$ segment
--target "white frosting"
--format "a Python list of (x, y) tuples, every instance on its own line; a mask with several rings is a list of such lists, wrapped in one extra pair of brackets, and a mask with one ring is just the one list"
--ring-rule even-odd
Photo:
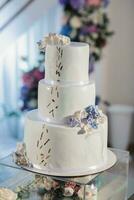
[(54, 34), (45, 39), (44, 42), (39, 43), (41, 49), (45, 49), (45, 81), (43, 80), (39, 81), (38, 98), (38, 111), (36, 110), (29, 112), (26, 118), (24, 138), (28, 158), (38, 168), (47, 168), (58, 172), (62, 169), (68, 171), (72, 170), (79, 171), (97, 168), (105, 163), (107, 159), (107, 118), (105, 117), (104, 123), (99, 125), (98, 129), (90, 130), (90, 132), (86, 134), (78, 134), (80, 127), (69, 127), (64, 125), (64, 118), (77, 113), (75, 112), (82, 110), (90, 105), (95, 105), (95, 87), (94, 83), (89, 83), (88, 71), (89, 67), (89, 44), (74, 42), (69, 44), (68, 38), (60, 37)]
[(94, 130), (89, 134), (84, 134), (80, 135), (78, 134), (79, 128), (70, 128), (70, 127), (51, 124), (45, 123), (37, 117), (37, 110), (33, 111), (29, 112), (26, 118), (25, 131), (25, 136), (24, 141), (26, 145), (26, 149), (28, 157), (32, 163), (39, 167), (44, 168), (44, 166), (56, 171), (61, 169), (68, 170), (83, 170), (89, 168), (97, 167), (107, 160), (107, 120), (105, 116), (105, 122), (102, 124), (100, 124), (98, 129)]
[[(38, 106), (39, 116), (46, 121), (57, 122), (59, 123), (61, 121), (66, 117), (70, 115), (73, 115), (75, 111), (81, 110), (90, 105), (94, 105), (95, 103), (95, 87), (94, 83), (90, 83), (82, 85), (65, 85), (57, 84), (59, 85), (46, 84), (44, 80), (39, 81), (38, 98)], [(55, 110), (53, 111), (51, 113), (51, 110)]]
[[(89, 65), (89, 45), (85, 43), (72, 42), (70, 45), (59, 46), (59, 47), (55, 45), (48, 45), (46, 46), (45, 61), (45, 79), (49, 81), (51, 80), (54, 81), (60, 80), (61, 81), (71, 81), (75, 82), (84, 81), (88, 81), (89, 79), (88, 75)], [(57, 70), (57, 75), (56, 73)]]

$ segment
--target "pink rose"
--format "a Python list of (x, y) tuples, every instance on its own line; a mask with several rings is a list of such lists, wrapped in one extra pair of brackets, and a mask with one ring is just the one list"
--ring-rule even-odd
[(80, 189), (80, 186), (76, 185), (75, 188), (75, 194), (77, 194)]
[(65, 187), (71, 187), (73, 190), (75, 188), (76, 184), (75, 182), (71, 181), (69, 182), (67, 182), (65, 183)]
[(65, 182), (64, 193), (63, 195), (67, 197), (68, 195), (68, 197), (73, 196), (73, 195), (75, 191), (76, 183), (75, 183), (71, 181), (66, 183)]
[(40, 69), (35, 69), (32, 74), (32, 75), (35, 79), (39, 81), (40, 80), (44, 78), (44, 73), (39, 70)]
[(33, 78), (31, 73), (27, 73), (23, 74), (23, 75), (22, 79), (24, 84), (25, 85), (29, 88), (33, 88), (34, 86), (34, 78)]
[(90, 6), (100, 6), (101, 2), (101, 0), (86, 0), (86, 4)]
[(92, 33), (96, 33), (98, 30), (96, 26), (93, 25), (88, 28), (89, 30), (88, 31)]
[(60, 184), (56, 181), (53, 180), (53, 184), (52, 185), (54, 189), (56, 189), (60, 188)]
[(98, 28), (94, 25), (90, 25), (89, 27), (85, 27), (83, 28), (83, 32), (88, 33), (94, 33), (98, 32)]

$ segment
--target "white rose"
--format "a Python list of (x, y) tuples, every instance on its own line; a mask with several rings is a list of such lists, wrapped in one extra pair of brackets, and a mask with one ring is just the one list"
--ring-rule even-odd
[(87, 37), (85, 37), (85, 41), (86, 43), (90, 43), (90, 39), (87, 35)]
[(79, 120), (81, 119), (81, 111), (78, 111), (74, 113), (74, 117)]
[(49, 191), (50, 191), (52, 187), (51, 183), (47, 183), (44, 185), (46, 190)]
[(17, 194), (10, 190), (5, 188), (0, 188), (0, 200), (17, 200)]
[[(89, 184), (87, 187), (86, 185), (85, 196), (85, 200), (95, 200), (97, 196), (97, 190), (95, 186), (94, 185), (94, 189), (91, 184), (91, 187)], [(82, 186), (78, 192), (78, 197), (82, 200), (84, 195), (84, 186)]]
[(84, 187), (82, 186), (79, 190), (77, 194), (79, 195), (77, 196), (81, 199), (79, 200), (83, 199), (84, 193)]
[(90, 125), (85, 125), (83, 128), (86, 133), (91, 133), (92, 129), (88, 126)]
[(28, 104), (31, 108), (33, 108), (37, 106), (37, 100), (35, 99), (31, 99)]
[(101, 124), (103, 124), (105, 120), (104, 116), (102, 116), (98, 118), (97, 121)]
[(81, 123), (80, 126), (83, 130), (85, 126), (85, 124), (83, 123)]
[(96, 33), (92, 33), (92, 37), (95, 39), (99, 38), (98, 37), (98, 34)]
[(95, 47), (92, 49), (93, 51), (94, 52), (98, 55), (100, 55), (100, 49), (96, 47)]
[(69, 197), (73, 195), (74, 191), (71, 187), (66, 187), (64, 190), (64, 194), (63, 195), (67, 197)]
[(52, 189), (53, 185), (53, 180), (51, 178), (47, 177), (45, 177), (44, 180), (44, 186), (47, 191), (50, 191)]
[(81, 118), (87, 118), (88, 113), (86, 111), (82, 111), (81, 114)]
[(75, 16), (73, 17), (72, 17), (70, 21), (70, 25), (74, 28), (80, 28), (82, 24), (80, 18), (76, 16)]
[(17, 149), (16, 153), (20, 155), (23, 155), (25, 151), (25, 147), (24, 143), (18, 142), (17, 145)]
[(57, 44), (64, 45), (65, 44), (69, 44), (70, 42), (70, 38), (66, 36), (61, 35), (59, 34), (51, 33), (43, 39), (44, 40), (39, 43), (39, 48), (41, 49), (45, 49), (45, 47), (49, 44), (54, 44), (52, 45)]
[(51, 200), (52, 199), (52, 195), (50, 194), (44, 194), (43, 200)]
[(79, 37), (80, 41), (84, 41), (85, 39), (84, 35), (80, 35)]

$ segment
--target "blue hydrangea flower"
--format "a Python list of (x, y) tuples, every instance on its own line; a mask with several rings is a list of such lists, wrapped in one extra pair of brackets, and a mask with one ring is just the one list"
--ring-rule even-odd
[(69, 0), (59, 0), (59, 2), (61, 5), (65, 5), (69, 3)]
[(97, 129), (98, 128), (98, 124), (97, 124), (96, 120), (90, 117), (88, 117), (87, 122), (93, 129)]
[(71, 118), (67, 119), (70, 121), (68, 121), (68, 125), (72, 127), (81, 127), (80, 132), (79, 130), (78, 134), (83, 134), (87, 131), (83, 128), (84, 127), (80, 125), (84, 124), (85, 126), (89, 126), (90, 129), (97, 129), (99, 125), (98, 118), (101, 117), (101, 113), (99, 111), (98, 107), (96, 106), (91, 105), (89, 106), (86, 108), (85, 108), (84, 112), (88, 113), (87, 114), (86, 118), (85, 116), (81, 117), (81, 119), (79, 120), (76, 118), (75, 113)]
[(67, 24), (65, 25), (61, 28), (61, 30), (60, 34), (67, 36), (69, 36), (72, 30), (72, 28)]
[(98, 127), (98, 125), (95, 120), (91, 125), (91, 126), (93, 129), (97, 129)]
[(88, 114), (88, 119), (89, 117), (92, 118), (98, 118), (96, 117), (100, 116), (98, 108), (95, 106), (91, 106), (93, 105), (89, 106), (85, 109)]
[(85, 109), (88, 114), (87, 118), (87, 122), (93, 129), (97, 129), (98, 127), (97, 121), (96, 120), (100, 115), (99, 111), (97, 106), (91, 106), (93, 105), (89, 106)]
[(88, 116), (87, 121), (87, 123), (91, 125), (93, 122), (94, 121), (93, 118), (92, 118)]

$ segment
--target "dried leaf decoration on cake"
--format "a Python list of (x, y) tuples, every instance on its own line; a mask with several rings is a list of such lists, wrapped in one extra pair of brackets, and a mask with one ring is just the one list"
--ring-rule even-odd
[[(52, 86), (50, 92), (50, 102), (47, 104), (48, 112), (53, 118), (55, 117), (55, 113), (59, 107), (58, 102), (60, 91), (59, 93), (59, 88), (58, 86), (54, 87), (56, 86)], [(64, 67), (62, 63), (62, 57), (64, 52), (63, 51), (62, 47), (60, 46), (56, 46), (57, 57), (55, 58), (57, 58), (56, 63), (56, 70), (55, 74), (57, 79), (57, 82), (60, 82), (60, 79), (62, 71)]]
[(37, 155), (37, 159), (41, 165), (46, 166), (47, 164), (47, 162), (50, 157), (51, 149), (49, 145), (50, 139), (46, 137), (46, 135), (49, 131), (45, 125), (46, 124), (43, 124), (42, 129), (42, 131), (38, 140), (37, 141), (37, 146), (36, 144), (37, 148), (37, 153), (38, 151)]
[(59, 90), (58, 86), (51, 86), (50, 93), (50, 102), (48, 103), (46, 107), (47, 107), (48, 111), (48, 112), (51, 116), (52, 117), (54, 118), (55, 116), (55, 114), (57, 110), (59, 107), (58, 103), (59, 95)]
[[(47, 45), (51, 45), (55, 46), (56, 50), (56, 55), (57, 53), (56, 60), (56, 68), (55, 72), (56, 78), (57, 83), (59, 83), (61, 79), (61, 75), (64, 68), (63, 64), (62, 63), (63, 53), (64, 55), (63, 46), (65, 45), (69, 45), (70, 43), (70, 38), (66, 36), (62, 35), (59, 35), (54, 33), (50, 33), (48, 36), (44, 37), (44, 39), (42, 41), (38, 42), (38, 45), (41, 52), (45, 52)], [(55, 113), (59, 107), (58, 103), (58, 99), (60, 95), (59, 88), (58, 86), (54, 87), (54, 86), (51, 87), (50, 96), (50, 101), (46, 106), (48, 110), (48, 112), (51, 116), (53, 118), (55, 117)], [(56, 96), (55, 94), (56, 91)]]
[(97, 106), (89, 105), (91, 106), (86, 107), (84, 110), (75, 112), (74, 115), (73, 115), (67, 119), (67, 124), (71, 127), (80, 127), (80, 132), (79, 130), (78, 134), (90, 133), (93, 129), (97, 129), (98, 128), (100, 124), (104, 123), (105, 117), (104, 119), (104, 115), (101, 110), (99, 110)]
[(56, 49), (57, 53), (57, 57), (55, 58), (57, 58), (56, 63), (56, 72), (57, 80), (59, 83), (61, 75), (63, 68), (62, 60), (63, 54), (63, 50), (62, 46), (57, 46)]

